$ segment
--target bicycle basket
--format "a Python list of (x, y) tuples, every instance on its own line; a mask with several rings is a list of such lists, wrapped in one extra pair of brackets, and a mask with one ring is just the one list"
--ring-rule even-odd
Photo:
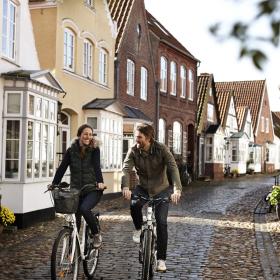
[(68, 214), (76, 213), (78, 208), (79, 202), (79, 191), (76, 189), (67, 189), (63, 190), (59, 189), (55, 189), (52, 193), (53, 197), (55, 210), (57, 213)]

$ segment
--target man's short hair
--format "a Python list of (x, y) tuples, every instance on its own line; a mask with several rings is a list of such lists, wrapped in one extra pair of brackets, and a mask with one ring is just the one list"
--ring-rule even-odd
[(151, 141), (154, 141), (155, 136), (155, 132), (153, 126), (152, 126), (148, 124), (144, 123), (145, 124), (141, 124), (137, 126), (136, 130), (140, 132), (146, 136), (148, 139), (149, 137)]

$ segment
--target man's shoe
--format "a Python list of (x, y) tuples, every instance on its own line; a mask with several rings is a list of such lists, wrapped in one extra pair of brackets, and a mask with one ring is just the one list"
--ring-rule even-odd
[(97, 249), (101, 247), (102, 243), (102, 237), (100, 233), (96, 234), (94, 234), (92, 238), (92, 243), (94, 248)]
[(166, 270), (166, 265), (164, 260), (157, 260), (157, 271), (160, 272), (166, 272), (167, 268)]
[(141, 230), (134, 230), (133, 233), (133, 237), (132, 238), (135, 243), (140, 243), (140, 240)]

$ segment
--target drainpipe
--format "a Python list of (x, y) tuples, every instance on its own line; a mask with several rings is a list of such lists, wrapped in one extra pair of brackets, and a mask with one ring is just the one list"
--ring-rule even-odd
[(115, 69), (114, 78), (114, 99), (118, 100), (119, 96), (119, 77), (120, 79), (119, 74), (119, 61), (117, 57), (115, 57), (114, 64)]
[(156, 98), (156, 122), (154, 126), (155, 128), (155, 134), (157, 141), (158, 139), (158, 129), (159, 117), (160, 105), (160, 101), (159, 86), (159, 82), (157, 81), (155, 82)]

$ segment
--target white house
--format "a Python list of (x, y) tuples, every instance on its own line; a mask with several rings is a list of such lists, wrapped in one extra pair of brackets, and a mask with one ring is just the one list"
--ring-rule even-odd
[(51, 182), (54, 172), (55, 142), (57, 118), (57, 101), (58, 95), (63, 89), (49, 71), (41, 71), (35, 47), (32, 28), (27, 0), (18, 1), (2, 0), (0, 8), (0, 28), (1, 32), (0, 43), (0, 132), (1, 136), (0, 141), (0, 192), (2, 196), (2, 204), (13, 210), (16, 215), (16, 224), (20, 227), (24, 227), (44, 218), (50, 218), (54, 213), (49, 194), (44, 194), (47, 184)]

